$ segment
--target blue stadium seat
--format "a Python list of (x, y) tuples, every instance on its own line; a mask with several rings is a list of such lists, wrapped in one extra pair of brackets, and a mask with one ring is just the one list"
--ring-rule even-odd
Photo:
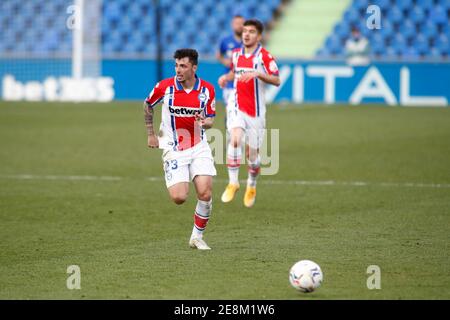
[(15, 52), (19, 53), (26, 52), (32, 50), (33, 46), (32, 44), (28, 43), (26, 43), (21, 41), (14, 45), (13, 50)]
[(58, 47), (58, 51), (59, 53), (63, 53), (68, 55), (72, 53), (72, 42), (70, 41), (63, 41), (65, 42), (61, 42)]
[(183, 30), (179, 30), (179, 31), (173, 34), (172, 41), (174, 43), (178, 46), (181, 47), (185, 47), (189, 45), (189, 44), (196, 43), (196, 39), (191, 39), (191, 37), (189, 33), (184, 29)]
[(433, 0), (416, 0), (416, 5), (424, 9), (425, 10), (429, 11), (433, 6), (434, 2)]
[(393, 39), (391, 43), (391, 46), (394, 51), (399, 55), (407, 48), (407, 41), (404, 36), (400, 33), (398, 33)]
[(272, 10), (270, 6), (264, 4), (260, 4), (257, 8), (256, 13), (256, 17), (264, 23), (265, 23), (269, 22), (272, 18), (273, 12), (272, 14)]
[(326, 44), (327, 48), (332, 55), (336, 55), (340, 54), (343, 50), (343, 47), (344, 45), (339, 37), (335, 35), (330, 35), (326, 41)]
[(145, 32), (152, 31), (156, 33), (156, 22), (152, 15), (146, 15), (146, 16), (139, 20), (138, 28), (142, 31), (140, 32)]
[(435, 44), (436, 48), (443, 54), (449, 55), (450, 53), (450, 46), (448, 37), (444, 34), (442, 34), (436, 39)]
[(39, 55), (48, 54), (49, 52), (46, 45), (42, 42), (39, 42), (32, 46), (31, 51), (34, 53)]
[(400, 26), (399, 30), (405, 37), (409, 39), (416, 35), (416, 31), (417, 33), (416, 26), (411, 20), (410, 20), (405, 20)]
[(44, 38), (43, 40), (47, 48), (47, 50), (51, 51), (55, 51), (58, 49), (59, 45), (59, 37), (56, 31), (52, 30), (50, 31), (45, 33)]
[(399, 56), (395, 49), (393, 47), (389, 46), (390, 47), (386, 47), (386, 49), (384, 53), (384, 57), (389, 60), (397, 59)]
[(136, 53), (137, 50), (138, 52), (138, 44), (134, 43), (130, 41), (129, 41), (125, 43), (121, 49), (122, 52), (125, 53), (129, 54)]
[(446, 0), (442, 0), (444, 1), (441, 1), (441, 4), (447, 12), (450, 11), (450, 1)]
[[(169, 48), (164, 51), (171, 51), (177, 44), (188, 44), (186, 38), (175, 35), (182, 27), (189, 35), (189, 44), (194, 45), (200, 44), (204, 53), (214, 53), (215, 49), (211, 44), (211, 40), (216, 41), (225, 31), (230, 32), (229, 23), (233, 14), (238, 12), (244, 15), (251, 15), (267, 22), (272, 19), (273, 12), (280, 4), (281, 0), (250, 0), (244, 1), (224, 0), (217, 3), (213, 0), (204, 0), (197, 2), (190, 0), (180, 0), (175, 3), (170, 0), (160, 0), (162, 11), (162, 35)], [(102, 3), (103, 14), (101, 28), (104, 53), (131, 53), (153, 52), (151, 41), (155, 41), (155, 10), (153, 1), (145, 0), (109, 0)], [(67, 17), (66, 10), (68, 6), (73, 4), (73, 0), (49, 0), (45, 1), (25, 0), (0, 1), (0, 26), (2, 30), (1, 41), (3, 50), (9, 50), (9, 42), (5, 42), (4, 29), (24, 30), (31, 28), (47, 32), (42, 44), (34, 46), (33, 50), (37, 52), (60, 51), (68, 52), (71, 44), (71, 37), (67, 36), (66, 21)], [(19, 51), (28, 48), (26, 42), (33, 42), (33, 35), (22, 36), (20, 31), (17, 38), (15, 33), (13, 44)], [(204, 29), (206, 34), (191, 37), (198, 29)], [(203, 41), (209, 42), (209, 46), (205, 45)], [(59, 40), (59, 46), (54, 45)]]
[(160, 5), (162, 8), (166, 8), (172, 6), (173, 6), (173, 0), (159, 0)]
[(372, 35), (374, 31), (374, 30), (367, 28), (367, 21), (363, 18), (362, 18), (358, 21), (359, 22), (354, 24), (359, 30), (361, 34), (365, 37), (370, 38)]
[(413, 5), (413, 1), (411, 0), (396, 0), (396, 5), (402, 10), (407, 10), (407, 9), (412, 7)]
[[(34, 12), (35, 5), (36, 4), (31, 1), (23, 1), (21, 8), (22, 12), (24, 16), (28, 13), (30, 13)], [(8, 2), (7, 0), (6, 2)]]
[(385, 11), (391, 8), (391, 4), (390, 0), (373, 0), (368, 4), (371, 4), (376, 5), (380, 7), (380, 9)]
[(0, 4), (0, 11), (4, 12), (5, 13), (11, 14), (12, 13), (14, 4), (13, 1), (1, 1)]
[(414, 6), (409, 12), (409, 17), (411, 20), (413, 22), (417, 24), (420, 23), (422, 23), (425, 19), (426, 18), (424, 9), (418, 6)]
[(163, 53), (167, 56), (172, 57), (173, 53), (179, 48), (176, 44), (172, 43), (163, 46)]
[(171, 16), (176, 19), (179, 20), (181, 20), (189, 16), (187, 9), (190, 7), (185, 7), (185, 6), (181, 4), (177, 4), (166, 8), (163, 11), (163, 19), (165, 19), (169, 16)]
[(132, 43), (136, 44), (137, 47), (140, 47), (144, 45), (145, 41), (144, 37), (144, 33), (142, 32), (134, 32), (132, 33), (131, 33), (129, 38), (128, 41)]
[(198, 29), (200, 24), (198, 20), (194, 17), (192, 16), (188, 16), (181, 20), (180, 20), (174, 32), (179, 32), (178, 30), (182, 29), (187, 30), (194, 30)]
[(429, 21), (427, 21), (419, 26), (420, 31), (423, 35), (429, 39), (436, 37), (438, 34), (438, 30), (437, 25), (432, 22), (428, 20)]
[(278, 6), (279, 8), (280, 2), (280, 0), (267, 0), (266, 3), (270, 6), (272, 10), (275, 10)]
[(385, 38), (392, 37), (392, 36), (395, 32), (393, 24), (388, 20), (387, 19), (381, 22), (381, 28), (379, 31), (383, 36)]
[(381, 35), (374, 37), (370, 43), (370, 47), (372, 52), (376, 55), (382, 55), (384, 52), (386, 47), (386, 43)]
[(131, 2), (128, 8), (127, 14), (131, 17), (136, 18), (140, 18), (143, 16), (143, 12), (142, 5), (140, 2)]
[(106, 43), (121, 43), (123, 38), (122, 37), (122, 32), (116, 29), (115, 30), (111, 30), (110, 32), (105, 33), (105, 39), (104, 39)]
[(363, 10), (365, 10), (369, 5), (369, 1), (367, 0), (353, 0), (353, 4), (352, 7), (360, 11)]
[(429, 41), (427, 37), (426, 38), (423, 34), (419, 34), (414, 38), (413, 43), (413, 44), (417, 51), (420, 55), (426, 55), (429, 51), (430, 50), (429, 45)]
[(420, 56), (415, 47), (406, 47), (401, 53), (402, 58), (406, 59), (410, 59), (415, 60), (419, 58)]
[(214, 43), (211, 38), (208, 32), (206, 31), (199, 31), (195, 36), (195, 40), (196, 44), (202, 43), (200, 44), (206, 43), (211, 46), (212, 43)]
[(166, 16), (162, 21), (161, 27), (161, 31), (165, 34), (169, 33), (173, 33), (173, 31), (177, 29), (178, 21), (172, 16)]
[(379, 32), (378, 30), (374, 30), (372, 36), (370, 38), (370, 42), (373, 43), (383, 43), (383, 45), (385, 44), (386, 40), (386, 39), (383, 33)]
[(448, 23), (448, 20), (446, 11), (443, 6), (439, 5), (435, 5), (431, 10), (429, 15), (432, 20), (433, 21), (438, 24), (443, 24), (441, 25)]
[(116, 2), (112, 2), (107, 5), (106, 5), (103, 13), (104, 15), (104, 17), (103, 18), (108, 20), (110, 21), (114, 20), (118, 21), (120, 20), (122, 16), (122, 12), (120, 7), (118, 3)]
[(134, 25), (134, 21), (128, 16), (126, 16), (121, 19), (119, 24), (122, 31), (126, 33), (133, 33), (135, 30)]
[(218, 2), (214, 7), (214, 9), (213, 14), (217, 16), (228, 16), (229, 14), (230, 9), (225, 2)]
[(387, 18), (393, 23), (397, 24), (403, 21), (404, 17), (403, 10), (396, 6), (392, 6), (392, 7), (387, 13)]
[(201, 2), (196, 2), (198, 3), (193, 4), (191, 8), (191, 15), (197, 18), (198, 22), (202, 20), (197, 17), (205, 17), (209, 15), (211, 10), (211, 7)]
[(116, 43), (109, 41), (105, 43), (104, 43), (102, 47), (102, 53), (107, 55), (117, 53), (119, 49), (116, 44)]
[(450, 24), (444, 24), (446, 25), (440, 26), (441, 31), (440, 32), (447, 35), (448, 38), (450, 38)]
[(157, 45), (156, 41), (152, 42), (148, 42), (144, 44), (143, 51), (144, 53), (152, 55), (156, 55), (157, 53)]
[(341, 39), (344, 39), (349, 37), (351, 32), (350, 26), (348, 23), (342, 22), (338, 22), (334, 27), (334, 34), (338, 35)]
[(429, 52), (428, 54), (431, 59), (439, 59), (437, 60), (441, 59), (444, 54), (445, 53), (441, 53), (441, 52), (438, 48), (434, 47), (432, 47)]
[(350, 24), (354, 24), (359, 22), (361, 18), (361, 16), (359, 10), (353, 7), (350, 7), (349, 9), (345, 11), (344, 16), (344, 21), (345, 21)]

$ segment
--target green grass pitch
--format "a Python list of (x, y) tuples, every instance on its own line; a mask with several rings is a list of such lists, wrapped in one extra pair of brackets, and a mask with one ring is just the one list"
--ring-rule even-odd
[[(256, 206), (248, 210), (242, 203), (243, 187), (232, 204), (222, 204), (220, 199), (227, 177), (224, 165), (217, 165), (218, 177), (214, 184), (213, 214), (204, 237), (213, 250), (205, 253), (188, 248), (188, 240), (192, 229), (195, 194), (192, 189), (187, 203), (178, 207), (170, 201), (162, 177), (161, 151), (147, 149), (141, 102), (118, 102), (107, 104), (13, 103), (1, 102), (0, 111), (0, 299), (355, 299), (450, 299), (450, 108), (412, 108), (373, 106), (305, 106), (275, 105), (268, 107), (267, 127), (280, 129), (280, 168), (277, 176), (260, 176)], [(324, 283), (316, 292), (308, 294), (297, 293), (288, 283), (288, 269), (301, 258), (318, 262), (324, 273)], [(66, 287), (67, 269), (72, 264), (81, 268), (81, 290), (70, 290)], [(381, 269), (381, 289), (369, 290), (366, 285), (369, 265), (378, 265)], [(223, 128), (223, 106), (218, 106), (217, 128)], [(240, 179), (246, 179), (246, 168), (241, 168)]]

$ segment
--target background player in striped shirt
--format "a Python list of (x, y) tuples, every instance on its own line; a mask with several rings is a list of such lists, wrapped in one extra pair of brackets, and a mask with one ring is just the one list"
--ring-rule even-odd
[(263, 48), (260, 42), (264, 28), (262, 23), (255, 19), (245, 21), (243, 29), (243, 48), (234, 50), (232, 56), (231, 71), (219, 78), (219, 86), (224, 87), (228, 81), (234, 81), (234, 86), (236, 90), (234, 110), (227, 119), (227, 126), (231, 133), (231, 137), (227, 151), (227, 162), (229, 177), (229, 182), (222, 196), (222, 202), (228, 202), (232, 201), (239, 187), (238, 173), (242, 156), (241, 145), (242, 138), (245, 133), (246, 140), (246, 153), (248, 164), (248, 175), (247, 186), (244, 198), (244, 205), (250, 207), (254, 205), (256, 197), (256, 180), (260, 170), (260, 162), (259, 150), (263, 141), (265, 130), (265, 107), (264, 88), (265, 84), (279, 86), (280, 82), (277, 64), (271, 54)]
[[(232, 33), (221, 40), (217, 54), (217, 58), (225, 67), (224, 73), (230, 72), (231, 58), (233, 50), (237, 49), (242, 47), (242, 38), (243, 24), (245, 20), (240, 14), (235, 14), (232, 19), (231, 23)], [(229, 81), (222, 90), (223, 92), (223, 100), (226, 107), (226, 114), (232, 111), (234, 103), (235, 90), (234, 89), (233, 82)]]
[[(193, 248), (204, 250), (210, 249), (203, 239), (203, 233), (210, 216), (212, 207), (212, 176), (217, 175), (210, 147), (206, 140), (205, 129), (212, 127), (215, 114), (215, 90), (211, 84), (197, 77), (198, 55), (197, 51), (192, 49), (179, 49), (174, 53), (176, 77), (163, 80), (156, 84), (144, 103), (145, 122), (147, 127), (148, 143), (149, 148), (163, 148), (163, 163), (166, 184), (171, 199), (179, 205), (185, 202), (188, 196), (189, 188), (189, 181), (193, 181), (198, 199), (194, 215), (194, 225), (189, 244)], [(162, 101), (162, 118), (159, 135), (156, 135), (153, 125), (153, 108)]]

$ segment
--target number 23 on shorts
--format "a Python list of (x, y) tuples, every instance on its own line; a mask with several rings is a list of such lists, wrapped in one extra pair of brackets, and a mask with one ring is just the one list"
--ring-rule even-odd
[(179, 167), (178, 166), (177, 160), (169, 160), (165, 161), (165, 169), (164, 169), (167, 173), (170, 170), (175, 170)]

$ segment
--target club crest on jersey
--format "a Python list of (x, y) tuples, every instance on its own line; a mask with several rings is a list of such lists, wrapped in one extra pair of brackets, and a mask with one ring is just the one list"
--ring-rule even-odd
[(206, 102), (207, 98), (206, 94), (204, 93), (200, 93), (198, 96), (199, 101), (203, 103), (204, 102)]
[(269, 67), (270, 71), (274, 72), (278, 71), (278, 68), (276, 62), (272, 60), (269, 65)]

